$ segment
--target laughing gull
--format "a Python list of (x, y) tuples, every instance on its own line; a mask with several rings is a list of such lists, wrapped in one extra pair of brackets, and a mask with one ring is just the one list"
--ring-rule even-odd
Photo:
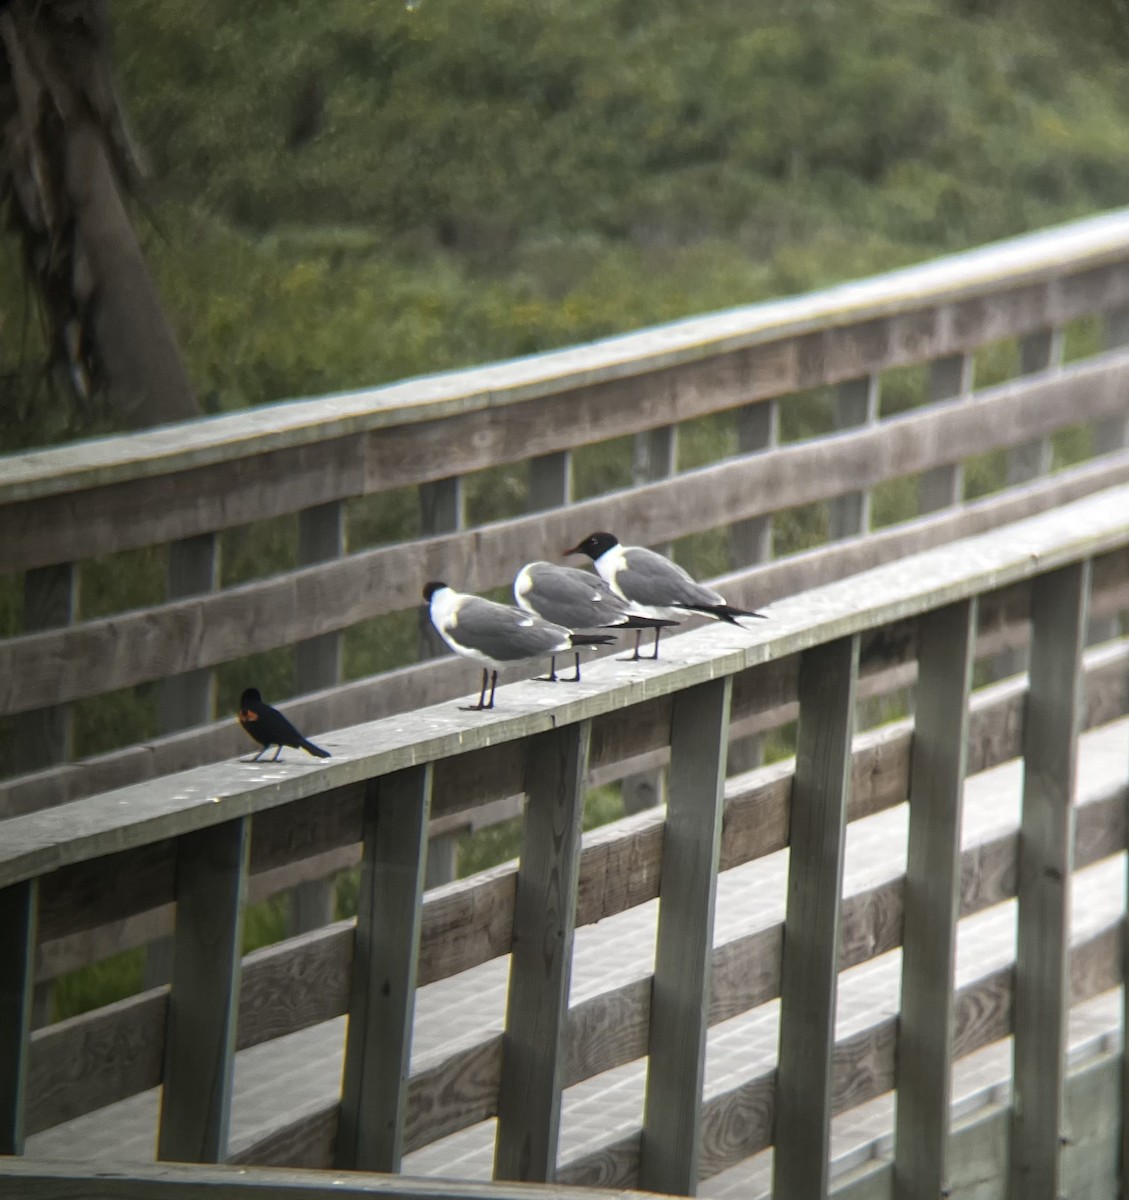
[[(615, 594), (600, 576), (586, 570), (562, 566), (543, 561), (534, 561), (523, 566), (514, 579), (514, 594), (517, 604), (525, 610), (571, 630), (616, 629), (633, 629), (636, 633), (636, 652), (641, 631), (677, 625), (679, 621), (646, 615)], [(579, 652), (576, 652), (576, 674), (571, 681), (579, 681)], [(555, 657), (552, 661), (549, 679), (555, 678)]]
[[(469, 711), (493, 708), (498, 666), (513, 662), (553, 655), (582, 646), (605, 644), (615, 640), (611, 636), (574, 634), (566, 628), (514, 607), (493, 602), (477, 596), (459, 593), (443, 582), (433, 581), (424, 585), (423, 596), (428, 605), (431, 621), (442, 638), (457, 654), (484, 664), (479, 703), (469, 707)], [(490, 685), (489, 701), (485, 698), (488, 681)]]
[[(637, 546), (625, 546), (610, 532), (595, 532), (565, 554), (586, 554), (593, 562), (596, 570), (614, 592), (636, 608), (654, 617), (675, 618), (698, 614), (735, 624), (738, 617), (763, 617), (764, 614), (740, 609), (727, 604), (719, 593), (697, 582), (680, 566), (652, 550)], [(653, 658), (657, 659), (661, 629), (656, 628)], [(637, 641), (634, 658), (639, 658)]]

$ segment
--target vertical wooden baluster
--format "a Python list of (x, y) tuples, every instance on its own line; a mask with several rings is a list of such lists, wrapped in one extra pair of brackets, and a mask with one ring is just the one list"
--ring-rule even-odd
[[(344, 505), (338, 500), (300, 511), (298, 525), (298, 565), (305, 566), (325, 562), (341, 556), (344, 552)], [(341, 682), (343, 639), (341, 631), (331, 631), (299, 642), (295, 647), (295, 681), (298, 694), (304, 694), (332, 687)], [(305, 881), (290, 889), (286, 931), (293, 936), (324, 926), (334, 919), (335, 879), (331, 878)]]
[[(844, 381), (836, 391), (835, 428), (841, 430), (871, 425), (878, 419), (879, 379), (876, 374)], [(866, 533), (870, 523), (870, 493), (863, 491), (840, 496), (831, 502), (829, 513), (829, 540), (837, 540)]]
[(694, 1196), (698, 1185), (701, 1111), (715, 905), (732, 682), (728, 676), (675, 694), (672, 714), (669, 798), (663, 840), (660, 899), (654, 979), (652, 986), (644, 1122), (638, 1181), (639, 1189)]
[(24, 1151), (25, 1105), (32, 1009), (34, 994), (33, 980), (38, 918), (38, 881), (33, 879), (10, 885), (0, 890), (0, 1155), (21, 1155)]
[[(1050, 438), (1043, 437), (1014, 447), (1007, 454), (1007, 481), (1009, 485), (1020, 483), (1047, 474), (1051, 468), (1053, 447)], [(1020, 341), (1020, 375), (1024, 376), (1047, 370), (1058, 365), (1062, 357), (1062, 332), (1057, 329), (1048, 329), (1026, 335)]]
[[(165, 734), (211, 722), (215, 714), (215, 671), (211, 668), (201, 668), (159, 680), (157, 692), (158, 727)], [(166, 596), (169, 601), (188, 598), (215, 590), (219, 574), (219, 539), (213, 532), (169, 543), (166, 577)], [(173, 938), (167, 937), (146, 944), (142, 986), (152, 988), (167, 983), (171, 976), (173, 955)]]
[[(158, 718), (161, 733), (171, 733), (186, 728), (207, 723), (214, 718), (215, 682), (213, 668), (201, 668), (161, 680), (158, 691)], [(167, 583), (166, 592), (169, 601), (183, 599), (212, 591), (218, 582), (218, 538), (211, 532), (172, 543), (168, 547)]]
[(528, 510), (533, 513), (567, 505), (572, 501), (572, 454), (567, 450), (534, 458), (529, 462), (529, 483)]
[(973, 598), (924, 615), (918, 622), (917, 645), (918, 669), (910, 789), (910, 810), (904, 915), (901, 1002), (896, 1080), (897, 1112), (894, 1173), (896, 1200), (933, 1200), (946, 1194), (949, 1129), (951, 1029), (954, 962), (961, 879), (961, 819), (968, 736), (968, 708), (974, 658), (977, 604)]
[(774, 1196), (779, 1200), (823, 1200), (828, 1190), (828, 1166), (844, 844), (849, 795), (851, 746), (858, 665), (858, 637), (852, 636), (805, 651), (800, 663), (796, 767), (791, 804), (789, 875), (781, 979), (780, 1049), (775, 1098)]
[[(918, 512), (923, 515), (959, 504), (963, 497), (963, 466), (959, 462), (934, 468), (922, 474), (918, 482)], [(971, 395), (973, 376), (973, 355), (959, 354), (938, 359), (930, 363), (929, 399), (932, 404), (955, 399), (966, 399)]]
[[(669, 477), (675, 472), (677, 453), (677, 426), (665, 426), (635, 435), (633, 450), (633, 482), (637, 485)], [(661, 769), (625, 776), (620, 783), (625, 813), (632, 814), (660, 805), (664, 800), (665, 774)], [(657, 552), (669, 555), (672, 548), (671, 543), (662, 543), (653, 547)]]
[(1011, 1146), (1011, 1195), (1029, 1200), (1057, 1200), (1060, 1194), (1060, 1141), (1069, 995), (1070, 876), (1073, 856), (1073, 797), (1082, 699), (1080, 665), (1089, 603), (1090, 564), (1086, 561), (1057, 570), (1032, 582), (1030, 679), (1023, 735), (1024, 774), (1018, 860), (1018, 913), (1014, 1003), (1014, 1095)]
[[(452, 477), (419, 486), (420, 537), (456, 531), (465, 528), (465, 501), (462, 477)], [(454, 834), (444, 834), (434, 839), (428, 850), (426, 885), (432, 888), (455, 878), (458, 837)], [(421, 661), (450, 653), (431, 623), (426, 604), (419, 609), (418, 656)]]
[(164, 1076), (158, 1139), (158, 1158), (165, 1161), (220, 1162), (225, 1158), (230, 1117), (249, 846), (249, 816), (184, 835), (178, 839), (173, 973), (166, 1036)]
[[(766, 514), (731, 524), (729, 534), (730, 564), (735, 569), (769, 561), (772, 557), (772, 516)], [(777, 446), (779, 437), (779, 409), (777, 400), (773, 399), (745, 406), (737, 413), (737, 433), (738, 453), (745, 454)], [(727, 760), (729, 774), (734, 774), (753, 769), (763, 762), (763, 738), (759, 734), (730, 742)]]
[[(733, 570), (769, 561), (772, 556), (772, 518), (768, 514), (732, 523), (729, 533), (730, 561)], [(737, 448), (740, 455), (776, 447), (779, 437), (779, 410), (777, 401), (773, 399), (748, 405), (737, 412)]]
[[(420, 537), (425, 538), (434, 535), (465, 529), (465, 503), (462, 477), (450, 477), (418, 486), (420, 513)], [(430, 622), (427, 606), (421, 605), (419, 612), (418, 656), (421, 661), (449, 653), (448, 649)]]
[(364, 814), (364, 849), (354, 948), (348, 1030), (336, 1152), (337, 1164), (340, 1168), (397, 1172), (401, 1162), (413, 1023), (432, 774), (430, 764), (408, 768), (368, 784)]
[[(1094, 425), (1094, 455), (1109, 453), (1123, 448), (1129, 444), (1129, 414), (1106, 419)], [(1120, 308), (1106, 314), (1103, 327), (1103, 347), (1108, 350), (1122, 349), (1129, 345), (1129, 308)]]
[[(13, 766), (16, 773), (30, 772), (70, 760), (73, 756), (73, 726), (71, 705), (64, 704), (18, 714), (13, 718), (14, 734), (12, 741)], [(79, 576), (77, 566), (67, 563), (26, 571), (24, 583), (24, 631), (30, 633), (70, 624), (77, 616)]]
[(497, 1179), (550, 1183), (555, 1177), (563, 1080), (564, 1048), (574, 934), (590, 721), (539, 734), (527, 742), (525, 791), (527, 795), (514, 912), (509, 988), (499, 1096), (494, 1175)]
[[(300, 511), (298, 529), (298, 567), (313, 565), (338, 558), (344, 553), (344, 506), (339, 500)], [(308, 693), (332, 687), (341, 681), (342, 634), (338, 631), (332, 631), (298, 642), (295, 648), (296, 685), (299, 693)]]

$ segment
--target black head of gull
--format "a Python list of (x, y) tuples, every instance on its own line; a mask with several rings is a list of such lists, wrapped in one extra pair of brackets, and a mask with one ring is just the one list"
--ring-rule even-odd
[[(566, 553), (584, 554), (591, 558), (596, 570), (614, 592), (637, 609), (653, 617), (675, 618), (698, 614), (737, 625), (739, 617), (761, 617), (765, 615), (729, 605), (719, 593), (697, 582), (678, 564), (645, 547), (624, 545), (610, 532), (594, 532)], [(660, 631), (656, 630), (653, 658), (657, 659)]]
[[(496, 603), (474, 595), (459, 593), (443, 582), (433, 581), (425, 585), (423, 595), (428, 604), (430, 619), (443, 640), (457, 654), (484, 664), (479, 702), (472, 709), (493, 708), (498, 666), (613, 641), (610, 636), (580, 634), (514, 607)], [(491, 695), (486, 700), (486, 690), (489, 682)]]

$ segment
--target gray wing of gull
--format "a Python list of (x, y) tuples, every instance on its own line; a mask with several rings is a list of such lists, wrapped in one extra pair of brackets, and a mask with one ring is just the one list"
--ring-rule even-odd
[(548, 655), (570, 649), (571, 644), (568, 630), (511, 606), (503, 605), (477, 597), (468, 597), (460, 603), (448, 631), (454, 640), (499, 662), (514, 661)]
[(627, 617), (631, 611), (630, 605), (614, 594), (605, 582), (593, 572), (541, 562), (528, 564), (526, 568), (534, 586), (524, 595), (525, 602), (545, 619), (570, 630), (586, 630), (613, 626)]
[(615, 577), (616, 587), (630, 602), (657, 608), (668, 607), (712, 606), (725, 603), (720, 594), (696, 582), (682, 567), (651, 550), (641, 547), (631, 547), (625, 550), (624, 566)]

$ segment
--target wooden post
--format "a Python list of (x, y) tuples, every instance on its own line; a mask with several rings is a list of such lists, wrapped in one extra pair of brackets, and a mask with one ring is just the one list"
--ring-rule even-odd
[(431, 764), (405, 769), (369, 783), (365, 802), (363, 862), (355, 939), (342, 1101), (339, 1115), (336, 1158), (338, 1168), (398, 1172), (401, 1160), (414, 1011), (422, 897), (431, 797)]
[[(418, 489), (420, 512), (420, 536), (425, 538), (431, 535), (456, 531), (465, 528), (465, 509), (464, 492), (461, 477), (450, 477), (422, 485)], [(419, 611), (418, 656), (421, 661), (448, 654), (449, 650), (431, 624), (427, 607), (421, 604)]]
[(675, 694), (672, 713), (669, 799), (664, 830), (656, 955), (651, 997), (647, 1077), (638, 1187), (642, 1190), (685, 1195), (696, 1195), (699, 1170), (700, 1126), (715, 905), (732, 682), (729, 676)]
[[(1094, 427), (1094, 442), (1093, 449), (1095, 455), (1113, 452), (1129, 445), (1129, 415), (1122, 415), (1097, 423)], [(1105, 349), (1109, 350), (1129, 347), (1129, 308), (1120, 308), (1107, 313), (1104, 320), (1103, 341)]]
[[(162, 734), (209, 723), (215, 715), (215, 671), (211, 668), (202, 668), (160, 680), (157, 691), (158, 724)], [(170, 601), (210, 592), (217, 585), (219, 570), (219, 539), (213, 532), (170, 543), (168, 549), (166, 596)], [(167, 983), (171, 977), (173, 957), (173, 939), (165, 936), (146, 945), (143, 973), (143, 987), (152, 988)]]
[[(71, 706), (59, 705), (18, 714), (13, 719), (14, 734), (12, 743), (14, 771), (18, 774), (27, 773), (70, 760), (73, 756), (73, 731)], [(79, 573), (75, 564), (67, 563), (26, 571), (24, 583), (24, 631), (30, 633), (66, 625), (74, 620), (78, 606)]]
[[(298, 543), (298, 566), (308, 566), (340, 557), (344, 551), (343, 504), (338, 500), (299, 512)], [(341, 681), (342, 637), (340, 631), (332, 631), (297, 643), (295, 650), (296, 686), (299, 693), (308, 693), (332, 687)]]
[(591, 724), (585, 721), (538, 735), (527, 742), (525, 788), (527, 797), (515, 901), (508, 999), (499, 1095), (494, 1172), (495, 1179), (549, 1183), (555, 1178), (565, 1055), (563, 1041), (567, 1022), (585, 789)]
[[(167, 733), (210, 722), (214, 715), (215, 691), (214, 672), (212, 668), (203, 668), (160, 680), (158, 692), (158, 716), (161, 733)], [(212, 591), (216, 585), (218, 572), (218, 539), (214, 533), (209, 533), (171, 543), (168, 548), (167, 583), (166, 594), (169, 601), (190, 597)]]
[[(344, 553), (344, 506), (339, 500), (304, 510), (299, 513), (298, 538), (298, 566), (311, 565), (339, 557)], [(332, 687), (341, 682), (343, 641), (340, 631), (332, 631), (298, 642), (295, 647), (296, 688), (300, 695)], [(302, 882), (290, 890), (286, 931), (291, 937), (323, 926), (333, 921), (335, 877)]]
[(175, 947), (166, 1039), (164, 1076), (158, 1139), (158, 1160), (191, 1162), (221, 1162), (226, 1152), (230, 1115), (249, 846), (249, 816), (182, 836), (178, 841), (176, 893)]
[(1082, 707), (1080, 666), (1089, 604), (1090, 564), (1084, 561), (1058, 570), (1033, 581), (1031, 604), (1032, 635), (1030, 677), (1023, 737), (1024, 777), (1019, 841), (1017, 943), (1014, 1000), (1014, 1066), (1011, 1153), (1011, 1196), (1025, 1200), (1057, 1200), (1060, 1194), (1060, 1144), (1069, 993), (1070, 880), (1073, 856), (1073, 797), (1076, 773), (1077, 739)]
[[(669, 477), (675, 472), (677, 453), (677, 426), (667, 426), (636, 434), (633, 445), (633, 482), (637, 485)], [(620, 783), (625, 813), (630, 815), (661, 804), (664, 798), (665, 786), (665, 772), (658, 769), (625, 776)], [(652, 547), (660, 553), (670, 554), (672, 547), (669, 542)]]
[(568, 450), (533, 458), (529, 463), (528, 511), (535, 512), (560, 507), (572, 502), (572, 463), (571, 454)]
[[(737, 411), (737, 441), (739, 454), (747, 454), (777, 446), (779, 438), (779, 403), (774, 399), (748, 405)], [(772, 519), (769, 514), (732, 523), (729, 533), (730, 561), (733, 570), (769, 561), (772, 556)]]
[(775, 1094), (774, 1196), (779, 1200), (822, 1200), (827, 1195), (832, 1073), (839, 957), (841, 893), (859, 643), (856, 635), (804, 651), (799, 670), (799, 715), (795, 777), (792, 791), (788, 885), (781, 981), (780, 1047)]
[[(965, 399), (971, 395), (973, 380), (973, 356), (969, 354), (958, 354), (934, 360), (930, 365), (929, 399), (932, 404), (955, 399)], [(963, 497), (963, 466), (959, 462), (931, 469), (921, 475), (918, 482), (918, 509), (922, 515), (959, 504)]]
[[(735, 569), (769, 561), (772, 557), (772, 516), (767, 514), (731, 524), (729, 534), (730, 564)], [(774, 399), (745, 406), (737, 414), (738, 453), (745, 454), (777, 446), (779, 438), (779, 405)], [(733, 775), (762, 765), (764, 741), (760, 734), (730, 742), (727, 758), (727, 771)]]
[[(835, 427), (840, 430), (871, 425), (878, 419), (879, 377), (873, 374), (842, 382), (836, 392)], [(829, 540), (833, 541), (866, 533), (870, 523), (870, 493), (863, 491), (840, 496), (831, 502), (829, 517)]]
[(20, 1155), (24, 1153), (25, 1099), (34, 990), (33, 986), (38, 908), (38, 881), (33, 879), (14, 884), (0, 890), (0, 1155)]
[[(1051, 467), (1053, 447), (1050, 438), (1040, 438), (1012, 448), (1007, 454), (1007, 481), (1010, 486), (1047, 474)], [(1047, 329), (1027, 335), (1020, 340), (1020, 375), (1024, 376), (1047, 370), (1059, 364), (1062, 356), (1062, 339), (1061, 330)]]
[(946, 1194), (950, 1103), (950, 1069), (954, 963), (961, 880), (961, 820), (968, 737), (968, 708), (975, 648), (977, 601), (968, 599), (920, 617), (917, 627), (918, 665), (910, 789), (910, 809), (904, 917), (901, 1001), (896, 1081), (897, 1097), (894, 1175), (896, 1200), (934, 1200)]

